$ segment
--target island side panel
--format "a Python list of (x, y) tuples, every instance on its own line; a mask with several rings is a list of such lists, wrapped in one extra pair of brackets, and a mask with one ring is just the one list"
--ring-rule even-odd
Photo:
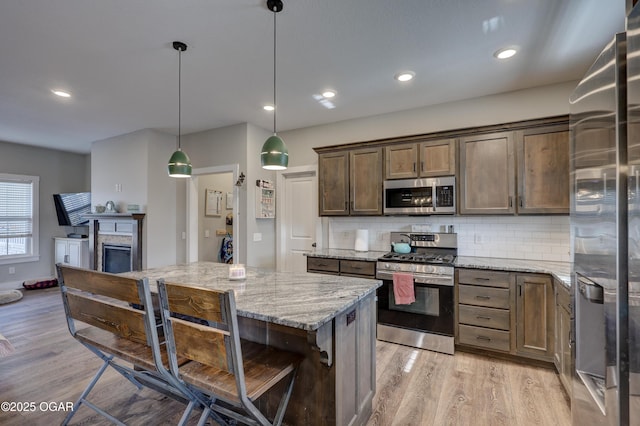
[[(293, 391), (285, 414), (284, 423), (290, 425), (336, 425), (335, 400), (335, 365), (327, 366), (325, 356), (313, 346), (309, 344), (309, 333), (305, 330), (279, 325), (240, 316), (238, 320), (242, 338), (301, 354), (304, 358), (298, 369)], [(257, 405), (270, 419), (275, 414), (282, 394), (282, 386), (278, 386), (258, 400)], [(329, 338), (333, 341), (333, 320), (322, 327), (327, 328)]]
[[(238, 317), (242, 338), (262, 343), (301, 354), (305, 357), (299, 368), (294, 387), (284, 420), (287, 425), (364, 425), (372, 413), (372, 402), (375, 390), (375, 292), (360, 300), (358, 304), (336, 316), (331, 322), (325, 324), (318, 330), (311, 332), (243, 317)], [(258, 402), (260, 408), (266, 410), (270, 417), (275, 413), (280, 398), (279, 389), (262, 397)], [(332, 350), (331, 354), (322, 353), (318, 348)], [(330, 339), (330, 344), (318, 340), (320, 339)]]
[(335, 343), (336, 385), (336, 412), (338, 425), (358, 425), (365, 424), (371, 415), (376, 380), (375, 373), (376, 339), (375, 334), (376, 312), (375, 295), (371, 294), (361, 301), (357, 306), (337, 316), (335, 320)]

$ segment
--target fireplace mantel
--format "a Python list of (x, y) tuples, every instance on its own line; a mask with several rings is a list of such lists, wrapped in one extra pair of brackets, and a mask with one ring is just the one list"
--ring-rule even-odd
[(131, 245), (132, 267), (133, 271), (141, 270), (143, 265), (142, 259), (142, 250), (143, 246), (142, 242), (144, 213), (105, 213), (101, 214), (89, 214), (84, 216), (89, 220), (89, 252), (90, 267), (95, 270), (98, 270), (98, 253), (102, 250), (99, 246), (100, 222), (106, 223), (121, 222), (125, 222), (131, 225)]

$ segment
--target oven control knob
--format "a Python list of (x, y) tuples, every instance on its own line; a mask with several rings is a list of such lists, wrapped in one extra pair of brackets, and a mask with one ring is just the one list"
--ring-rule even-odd
[(386, 269), (390, 269), (390, 265), (389, 263), (385, 263), (384, 268)]
[(394, 270), (396, 271), (400, 271), (401, 267), (400, 269), (400, 265), (395, 265)]
[(411, 265), (411, 270), (412, 272), (416, 272), (417, 268), (417, 265)]

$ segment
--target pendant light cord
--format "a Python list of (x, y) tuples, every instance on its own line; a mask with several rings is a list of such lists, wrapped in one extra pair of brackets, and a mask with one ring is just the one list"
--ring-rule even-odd
[(179, 120), (178, 127), (178, 150), (181, 150), (181, 60), (182, 48), (178, 48), (179, 56), (179, 66), (178, 97), (179, 98), (178, 105), (178, 116)]
[(273, 126), (273, 131), (276, 136), (276, 117), (277, 113), (276, 92), (276, 24), (277, 6), (274, 5), (273, 15), (274, 19), (274, 38), (273, 47), (274, 45), (273, 52), (274, 52), (273, 57), (274, 57), (273, 64), (274, 71), (273, 72), (273, 89), (274, 87), (273, 96), (274, 105)]

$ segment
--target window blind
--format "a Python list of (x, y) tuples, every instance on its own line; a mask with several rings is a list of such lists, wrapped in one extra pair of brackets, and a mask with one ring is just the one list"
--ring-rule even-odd
[(28, 254), (31, 240), (33, 236), (33, 181), (29, 181), (9, 180), (5, 178), (0, 178), (0, 256)]

